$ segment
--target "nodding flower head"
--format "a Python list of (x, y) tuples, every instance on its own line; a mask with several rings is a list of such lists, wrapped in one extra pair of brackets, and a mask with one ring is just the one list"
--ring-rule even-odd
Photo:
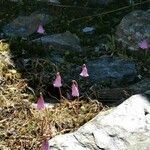
[(60, 73), (58, 72), (57, 71), (56, 77), (53, 83), (53, 86), (56, 87), (60, 88), (62, 86)]
[(149, 47), (147, 39), (142, 40), (139, 44), (139, 47), (142, 49), (148, 49)]
[(89, 76), (87, 68), (85, 64), (83, 64), (82, 68), (82, 72), (79, 74), (83, 77), (88, 77)]
[(49, 150), (49, 144), (47, 139), (43, 141), (41, 150)]
[(72, 80), (72, 88), (71, 86), (72, 92), (72, 96), (75, 97), (79, 97), (79, 91), (77, 82), (74, 80)]
[(45, 32), (45, 31), (42, 25), (39, 25), (37, 31), (37, 33), (42, 34), (46, 33)]
[(45, 108), (45, 104), (44, 99), (42, 95), (42, 93), (40, 93), (40, 97), (38, 98), (37, 105), (37, 109), (40, 110), (44, 109)]

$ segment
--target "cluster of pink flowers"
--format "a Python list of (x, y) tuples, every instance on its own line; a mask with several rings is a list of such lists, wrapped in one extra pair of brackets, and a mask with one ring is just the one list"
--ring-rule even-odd
[[(71, 93), (72, 97), (79, 97), (79, 92), (78, 83), (74, 80), (72, 80)], [(56, 75), (56, 77), (53, 83), (53, 86), (57, 88), (59, 88), (61, 98), (62, 96), (60, 87), (61, 89), (62, 85), (62, 80), (59, 72), (57, 72)], [(44, 99), (42, 95), (42, 93), (40, 93), (40, 97), (38, 98), (37, 105), (37, 109), (40, 110), (44, 109), (45, 107), (44, 103)], [(80, 72), (80, 76), (84, 77), (85, 78), (89, 76), (87, 68), (85, 64), (83, 64), (81, 74)]]
[[(75, 97), (79, 97), (79, 91), (77, 82), (74, 80), (72, 80), (71, 93), (72, 96)], [(53, 83), (53, 86), (60, 89), (61, 86), (62, 88), (62, 80), (59, 72), (57, 72), (56, 75), (56, 77)], [(37, 104), (37, 108), (38, 110), (42, 110), (45, 109), (45, 104), (44, 99), (42, 95), (42, 93), (40, 93), (40, 97), (38, 99)], [(85, 64), (83, 64), (81, 74), (80, 72), (80, 76), (85, 77), (85, 78), (89, 76), (87, 68)], [(43, 141), (41, 148), (43, 150), (49, 150), (49, 144), (47, 139)]]
[[(57, 88), (59, 88), (59, 90), (61, 98), (62, 98), (61, 89), (60, 89), (62, 86), (62, 80), (59, 72), (57, 72), (56, 75), (56, 77), (53, 83), (53, 86)], [(71, 93), (72, 97), (79, 97), (79, 92), (78, 83), (74, 80), (72, 80)], [(42, 93), (41, 93), (39, 98), (37, 102), (37, 109), (40, 110), (44, 109), (45, 107), (44, 103), (44, 99), (42, 95)], [(81, 74), (80, 72), (80, 76), (85, 77), (83, 78), (87, 78), (89, 76), (87, 68), (85, 64), (83, 64)], [(143, 49), (148, 49), (149, 47), (147, 39), (143, 39), (145, 40), (141, 41), (141, 43), (139, 43), (139, 47)], [(38, 33), (43, 34), (45, 33), (45, 31), (42, 25), (39, 25), (39, 27), (37, 31)]]

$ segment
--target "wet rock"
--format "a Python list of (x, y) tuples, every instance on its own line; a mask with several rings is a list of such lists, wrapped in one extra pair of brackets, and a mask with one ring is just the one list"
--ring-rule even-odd
[(134, 11), (125, 16), (122, 20), (117, 29), (116, 33), (116, 37), (119, 44), (120, 45), (125, 49), (132, 50), (130, 51), (135, 51), (139, 50), (139, 44), (143, 39), (147, 39), (150, 44), (150, 10), (146, 11), (138, 10), (139, 11)]
[(71, 150), (75, 149), (82, 150), (101, 150), (99, 149), (108, 150), (144, 150), (149, 150), (150, 148), (150, 104), (148, 100), (143, 96), (139, 95), (134, 95), (132, 96), (117, 107), (104, 112), (100, 112), (96, 117), (81, 127), (76, 131), (72, 133), (61, 135), (56, 136), (50, 140), (49, 141), (49, 145), (51, 150)]
[(30, 15), (28, 16), (20, 16), (14, 20), (10, 23), (4, 26), (3, 31), (7, 36), (15, 37), (19, 36), (20, 37), (26, 37), (34, 33), (37, 29), (40, 24), (44, 25), (50, 21), (51, 19), (52, 21), (52, 17), (46, 14), (38, 13), (39, 12), (35, 12)]
[(62, 50), (61, 52), (64, 53), (62, 52), (66, 52), (63, 50), (67, 50), (79, 52), (81, 51), (80, 41), (78, 37), (77, 36), (73, 34), (68, 31), (67, 32), (58, 34), (48, 35), (42, 37), (37, 39), (33, 40), (33, 42), (39, 43), (44, 45), (47, 46), (51, 47), (55, 49)]

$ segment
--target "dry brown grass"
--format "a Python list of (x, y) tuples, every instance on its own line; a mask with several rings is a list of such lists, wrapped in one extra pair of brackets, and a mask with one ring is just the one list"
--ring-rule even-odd
[[(26, 81), (20, 78), (21, 76), (15, 69), (12, 62), (10, 60), (9, 53), (7, 52), (0, 51), (0, 58), (2, 58), (0, 64), (1, 68), (0, 69), (0, 150), (19, 150), (23, 149), (30, 150), (36, 150), (40, 149), (42, 141), (46, 139), (49, 139), (59, 134), (63, 134), (77, 130), (80, 126), (87, 122), (105, 108), (102, 105), (96, 101), (87, 101), (83, 100), (77, 101), (79, 100), (70, 101), (66, 99), (61, 102), (57, 104), (52, 108), (47, 108), (44, 110), (40, 111), (35, 108), (31, 104), (30, 100), (35, 98), (33, 94), (26, 93), (28, 86)], [(7, 45), (5, 50), (7, 50)]]
[(33, 149), (37, 150), (40, 149), (41, 142), (45, 139), (49, 139), (59, 134), (62, 134), (74, 131), (75, 130), (98, 114), (103, 108), (102, 106), (95, 102), (76, 101), (71, 101), (65, 100), (65, 101), (59, 104), (58, 104), (53, 108), (48, 108), (44, 110), (40, 111), (37, 110), (32, 107), (27, 103), (24, 102), (16, 104), (13, 106), (5, 107), (0, 110), (1, 115), (0, 120), (0, 138), (1, 140), (0, 145), (0, 149), (8, 149), (12, 150), (21, 149), (22, 146), (24, 150), (25, 149)]

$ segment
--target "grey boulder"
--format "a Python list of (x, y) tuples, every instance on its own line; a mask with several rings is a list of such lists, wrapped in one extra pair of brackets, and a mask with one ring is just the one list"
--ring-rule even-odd
[(116, 38), (118, 42), (121, 47), (128, 50), (135, 51), (139, 50), (139, 43), (143, 41), (141, 40), (147, 39), (149, 44), (150, 42), (150, 10), (145, 11), (139, 10), (138, 10), (130, 13), (125, 16), (120, 23), (117, 28), (116, 34)]
[[(86, 83), (90, 86), (99, 87), (101, 87), (101, 85), (106, 85), (110, 87), (126, 86), (126, 85), (135, 81), (139, 73), (139, 67), (137, 63), (132, 60), (118, 57), (112, 56), (103, 56), (95, 60), (91, 60), (86, 63), (89, 74), (89, 76), (87, 80), (88, 82)], [(68, 79), (82, 80), (84, 78), (79, 75), (81, 71), (81, 66), (79, 67), (72, 67), (73, 69), (67, 73), (66, 77), (64, 77), (66, 81), (65, 81), (66, 83)]]
[(138, 68), (136, 63), (135, 62), (128, 59), (125, 59), (117, 57), (104, 56), (97, 60), (89, 61), (88, 63), (89, 75), (90, 73), (89, 80), (94, 83), (92, 84), (98, 83), (107, 84), (107, 83), (113, 86), (129, 83), (135, 80), (135, 79), (138, 74)]
[[(51, 35), (47, 35), (37, 39), (33, 40), (33, 42), (37, 43), (41, 43), (43, 45), (53, 47), (54, 49), (65, 50), (67, 50), (79, 52), (81, 51), (80, 41), (79, 38), (75, 35), (68, 31), (67, 31), (64, 33), (55, 34)], [(65, 51), (61, 51), (63, 52)]]
[(44, 25), (48, 23), (49, 21), (53, 19), (53, 17), (46, 14), (44, 14), (37, 12), (32, 13), (31, 15), (27, 16), (20, 16), (15, 19), (10, 23), (4, 26), (3, 29), (4, 34), (11, 37), (26, 37), (32, 34), (37, 30), (39, 25), (41, 24)]

